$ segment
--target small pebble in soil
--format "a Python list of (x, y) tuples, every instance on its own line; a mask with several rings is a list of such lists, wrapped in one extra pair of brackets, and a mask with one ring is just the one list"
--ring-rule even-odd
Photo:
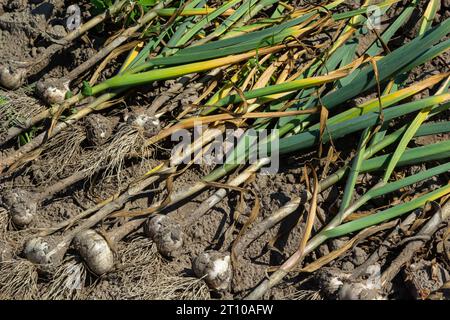
[(319, 246), (318, 250), (320, 255), (321, 256), (325, 256), (330, 253), (329, 249), (327, 244), (322, 244), (324, 245)]
[(48, 34), (51, 36), (56, 39), (61, 39), (67, 35), (67, 33), (63, 25), (55, 25), (50, 28), (49, 27)]
[(203, 239), (204, 235), (204, 233), (202, 229), (200, 228), (195, 228), (195, 230), (193, 230), (192, 235), (195, 240), (199, 240)]
[(295, 176), (292, 174), (287, 174), (286, 177), (286, 181), (291, 184), (295, 184), (296, 183)]

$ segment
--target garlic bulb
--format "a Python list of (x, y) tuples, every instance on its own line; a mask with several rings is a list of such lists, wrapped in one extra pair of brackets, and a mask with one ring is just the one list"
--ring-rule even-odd
[(69, 91), (69, 80), (53, 79), (48, 79), (46, 80), (41, 80), (37, 82), (36, 89), (38, 94), (43, 100), (49, 104), (55, 104), (63, 102), (65, 100), (67, 92)]
[(167, 257), (175, 257), (178, 253), (183, 244), (184, 233), (183, 232), (180, 225), (173, 221), (169, 217), (162, 215), (156, 215), (148, 221), (146, 227), (146, 231), (148, 235), (155, 243), (159, 252), (163, 255)]
[(23, 255), (30, 261), (36, 264), (44, 266), (51, 264), (53, 260), (49, 253), (54, 249), (54, 245), (51, 240), (42, 237), (33, 238), (28, 240), (25, 244), (23, 251)]
[(93, 114), (86, 117), (85, 123), (86, 133), (87, 139), (91, 145), (103, 145), (111, 137), (113, 133), (113, 129), (114, 125), (110, 119), (100, 114)]
[(139, 128), (143, 130), (145, 136), (148, 137), (154, 136), (157, 132), (158, 133), (161, 128), (159, 119), (154, 116), (151, 116), (144, 113), (138, 113), (134, 114), (129, 115), (126, 116), (125, 120), (128, 124)]
[(223, 253), (215, 251), (207, 251), (200, 254), (193, 262), (193, 270), (197, 277), (202, 278), (204, 277), (205, 281), (210, 288), (217, 291), (225, 290), (229, 288), (232, 278), (232, 269), (230, 257), (229, 253)]
[(26, 76), (27, 72), (26, 69), (22, 68), (14, 68), (10, 66), (3, 66), (1, 67), (0, 68), (0, 85), (8, 89), (13, 90), (18, 88), (24, 83)]
[(382, 292), (381, 279), (381, 274), (380, 272), (381, 268), (379, 264), (375, 264), (367, 267), (363, 275), (363, 279), (350, 281), (345, 282), (339, 290), (338, 294), (339, 300), (380, 300), (384, 299), (381, 293)]
[(25, 190), (21, 189), (14, 189), (6, 192), (5, 193), (2, 198), (2, 206), (9, 211), (11, 219), (15, 225), (19, 227), (23, 227), (31, 223), (36, 215), (38, 205), (33, 194)]
[(86, 263), (91, 271), (97, 275), (102, 275), (112, 270), (114, 266), (114, 255), (108, 243), (102, 235), (93, 230), (86, 230), (76, 235), (73, 241), (74, 247)]

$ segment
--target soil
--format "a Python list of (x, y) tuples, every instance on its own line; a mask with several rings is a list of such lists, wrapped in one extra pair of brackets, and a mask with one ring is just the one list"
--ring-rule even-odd
[[(270, 215), (293, 198), (302, 195), (306, 187), (302, 177), (304, 163), (325, 165), (325, 157), (319, 160), (316, 150), (309, 150), (300, 155), (282, 158), (280, 171), (274, 175), (257, 174), (243, 187), (254, 192), (244, 194), (245, 206), (243, 212), (239, 213), (240, 191), (230, 191), (227, 197), (194, 224), (183, 229), (187, 236), (181, 252), (173, 259), (162, 258), (142, 228), (117, 244), (116, 251), (117, 262), (114, 271), (98, 278), (88, 273), (80, 290), (52, 292), (57, 283), (58, 277), (37, 281), (36, 288), (28, 291), (32, 298), (83, 299), (189, 299), (243, 298), (266, 276), (268, 268), (278, 266), (296, 251), (303, 235), (304, 223), (308, 208), (308, 203), (253, 242), (233, 263), (233, 277), (230, 289), (220, 294), (210, 292), (203, 281), (196, 279), (192, 269), (192, 260), (206, 250), (228, 251), (258, 199), (261, 208), (254, 224)], [(76, 138), (70, 154), (63, 150), (56, 161), (50, 146), (30, 165), (11, 175), (0, 176), (0, 194), (17, 187), (32, 192), (43, 192), (47, 187), (79, 170), (84, 157), (106, 147), (108, 139), (118, 132), (125, 115), (148, 106), (158, 93), (170, 87), (172, 83), (168, 81), (155, 89), (132, 94), (115, 109), (90, 116), (79, 125), (72, 128), (69, 135)], [(0, 6), (0, 55), (4, 61), (22, 61), (36, 57), (54, 39), (60, 39), (67, 33), (64, 26), (65, 8), (74, 1), (55, 0), (31, 1), (24, 4), (17, 0), (4, 0)], [(70, 219), (103, 200), (124, 190), (131, 181), (159, 163), (158, 158), (167, 158), (167, 147), (163, 142), (149, 158), (131, 157), (123, 160), (126, 165), (117, 172), (105, 176), (101, 172), (71, 186), (39, 204), (38, 217), (29, 227), (38, 230)], [(91, 42), (80, 39), (69, 49), (57, 54), (45, 70), (34, 76), (26, 87), (13, 92), (0, 89), (0, 96), (24, 118), (46, 108), (35, 95), (32, 89), (34, 81), (42, 77), (61, 77), (94, 54), (111, 33), (92, 31)], [(441, 262), (444, 256), (430, 250), (421, 255), (419, 261), (405, 269), (395, 280), (389, 296), (399, 299), (421, 298), (421, 290), (435, 290), (448, 280), (449, 265)], [(291, 273), (283, 282), (266, 293), (264, 299), (323, 299), (332, 294), (323, 289), (328, 286), (331, 271), (324, 270), (310, 274)], [(350, 272), (363, 263), (390, 231), (380, 232), (356, 245), (326, 267), (341, 272)], [(7, 220), (5, 210), (0, 209), (0, 264), (21, 250), (22, 242), (30, 236), (26, 230), (16, 230)], [(343, 182), (321, 193), (319, 199), (319, 218), (315, 226), (315, 231), (338, 212)], [(323, 177), (340, 168), (354, 152), (360, 136), (354, 135), (334, 142), (333, 148), (340, 153), (329, 165), (328, 172), (318, 172)], [(210, 167), (192, 166), (182, 174), (175, 177), (171, 193), (187, 189), (210, 171)], [(444, 178), (431, 180), (385, 198), (368, 203), (362, 210), (378, 208), (404, 195), (423, 192), (443, 183)], [(410, 74), (408, 81), (413, 82), (448, 69), (450, 54), (446, 52), (442, 57), (420, 67)], [(164, 200), (167, 190), (157, 190), (134, 196), (121, 211), (145, 210), (156, 201)], [(180, 224), (215, 190), (209, 190), (174, 208), (171, 216)], [(343, 246), (349, 237), (342, 237), (322, 245), (306, 259), (307, 264)], [(192, 103), (200, 94), (192, 89), (170, 101), (168, 107), (171, 111), (181, 105)], [(393, 50), (411, 38), (418, 23), (414, 21), (391, 45)], [(413, 144), (422, 145), (450, 139), (449, 133), (415, 139)], [(377, 175), (366, 174), (361, 178), (365, 183), (355, 191), (359, 196), (378, 180)], [(0, 299), (22, 299), (28, 297), (21, 290), (2, 295), (0, 279)], [(18, 140), (2, 147), (0, 156), (4, 156), (17, 147)], [(119, 64), (112, 62), (99, 78), (111, 76)], [(360, 44), (359, 53), (363, 52), (376, 36), (371, 34)], [(449, 6), (443, 5), (437, 19), (450, 16)], [(123, 222), (122, 218), (106, 223), (101, 228), (110, 228)], [(373, 92), (363, 97), (356, 98), (354, 103), (359, 103), (377, 95)], [(386, 16), (390, 18), (402, 10), (402, 2)], [(397, 248), (380, 262), (389, 262), (398, 252)], [(410, 174), (409, 170), (421, 170), (425, 166), (416, 166), (397, 173)], [(430, 277), (430, 269), (438, 269), (439, 278)], [(448, 111), (433, 121), (449, 119)], [(88, 5), (83, 1), (82, 12), (88, 12)], [(332, 146), (327, 146), (322, 152), (325, 156)], [(2, 126), (5, 122), (5, 115), (0, 115)], [(76, 261), (75, 266), (82, 266), (82, 261)], [(351, 7), (359, 1), (349, 1)], [(90, 16), (86, 13), (83, 17), (84, 21)], [(422, 95), (430, 95), (427, 89)], [(148, 189), (159, 188), (156, 184)], [(0, 139), (5, 132), (0, 130)], [(65, 170), (58, 170), (63, 164)], [(0, 273), (7, 269), (0, 267)]]

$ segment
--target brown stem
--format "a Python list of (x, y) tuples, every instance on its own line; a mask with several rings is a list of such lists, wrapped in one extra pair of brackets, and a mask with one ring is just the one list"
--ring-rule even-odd
[(365, 262), (353, 270), (351, 275), (351, 279), (357, 279), (364, 274), (368, 267), (374, 264), (387, 254), (390, 248), (392, 247), (394, 238), (397, 237), (400, 231), (403, 230), (409, 226), (414, 222), (416, 218), (416, 214), (412, 213), (403, 221), (394, 228), (394, 229), (385, 239), (380, 245), (371, 255)]
[(79, 214), (69, 219), (65, 220), (60, 223), (55, 225), (40, 232), (39, 235), (41, 237), (47, 236), (56, 232), (64, 228), (72, 226), (74, 223), (84, 218), (97, 211), (108, 203), (114, 200), (118, 195), (113, 195), (107, 199), (85, 210)]
[[(178, 79), (176, 83), (174, 84), (166, 91), (153, 101), (149, 109), (149, 114), (156, 114), (158, 110), (176, 94), (182, 95), (184, 92), (179, 92), (182, 88), (186, 87), (187, 84), (194, 79), (197, 74), (189, 74), (191, 75), (186, 75)], [(216, 68), (203, 77), (199, 81), (194, 84), (194, 89), (199, 90), (209, 81), (220, 72), (222, 68)]]
[(64, 122), (59, 122), (53, 129), (50, 136), (46, 131), (40, 134), (34, 138), (29, 142), (10, 154), (4, 158), (0, 159), (0, 172), (3, 172), (32, 151), (36, 149), (46, 141), (53, 136), (67, 128), (70, 125), (74, 123), (78, 120), (98, 109), (98, 107), (118, 94), (118, 92), (111, 92), (103, 95), (98, 98), (93, 102), (85, 107), (81, 109), (75, 114), (71, 116)]
[(163, 8), (172, 2), (172, 0), (168, 0), (161, 2), (157, 5), (151, 10), (146, 13), (135, 25), (130, 27), (124, 31), (117, 37), (106, 46), (99, 51), (93, 56), (73, 70), (68, 74), (66, 78), (70, 80), (70, 81), (79, 77), (83, 73), (91, 68), (99, 61), (105, 57), (135, 34), (141, 28), (158, 16), (157, 10)]
[(184, 87), (191, 81), (192, 81), (197, 74), (189, 74), (191, 75), (186, 75), (178, 79), (176, 83), (174, 84), (167, 90), (160, 95), (154, 100), (149, 108), (149, 114), (153, 114), (152, 115), (156, 114), (157, 110), (168, 101)]
[[(226, 196), (227, 192), (226, 188), (221, 188), (218, 190), (201, 204), (197, 209), (186, 218), (183, 222), (184, 227), (190, 226), (199, 220), (206, 212), (212, 208), (222, 200)], [(240, 185), (249, 179), (249, 177), (259, 170), (263, 166), (270, 162), (270, 158), (263, 158), (253, 164), (244, 171), (229, 182), (228, 185), (232, 187), (236, 187)]]
[(89, 172), (85, 170), (81, 171), (79, 171), (64, 179), (60, 180), (52, 185), (48, 187), (46, 187), (45, 191), (41, 192), (37, 194), (37, 199), (41, 201), (47, 199), (51, 197), (55, 194), (63, 190), (79, 181), (83, 180), (84, 179), (89, 176)]
[[(381, 285), (385, 288), (392, 280), (398, 273), (402, 267), (412, 259), (416, 252), (420, 250), (423, 246), (426, 240), (416, 238), (416, 239), (409, 242), (398, 256), (383, 273), (381, 277)], [(417, 236), (424, 237), (429, 239), (437, 230), (442, 222), (443, 222), (450, 218), (450, 201), (447, 201), (447, 203), (433, 215), (429, 221), (424, 225), (418, 233)]]
[(48, 257), (54, 257), (54, 261), (59, 261), (64, 255), (73, 238), (79, 233), (93, 227), (100, 221), (104, 219), (113, 212), (118, 210), (125, 205), (128, 200), (150, 185), (158, 180), (163, 175), (175, 172), (172, 168), (161, 169), (159, 174), (144, 179), (131, 186), (121, 195), (118, 198), (102, 207), (98, 212), (91, 216), (82, 223), (65, 235), (53, 250), (48, 253)]
[(116, 244), (126, 236), (133, 231), (140, 227), (147, 219), (145, 218), (141, 218), (133, 220), (132, 220), (125, 223), (123, 225), (108, 233), (108, 240), (109, 240), (114, 244)]
[(305, 192), (301, 197), (295, 197), (290, 201), (271, 215), (263, 220), (253, 227), (243, 236), (238, 240), (234, 246), (233, 250), (236, 252), (242, 252), (255, 240), (267, 231), (279, 223), (284, 219), (297, 210), (301, 203), (306, 201), (309, 195)]

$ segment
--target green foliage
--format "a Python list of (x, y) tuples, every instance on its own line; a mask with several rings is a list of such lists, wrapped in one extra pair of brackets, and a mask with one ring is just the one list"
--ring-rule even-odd
[(112, 0), (90, 0), (90, 2), (93, 6), (92, 13), (97, 14), (102, 12), (109, 8), (109, 7), (113, 5)]
[[(135, 22), (140, 17), (142, 13), (145, 13), (155, 5), (157, 4), (158, 0), (137, 0), (135, 1), (130, 1), (129, 11), (125, 17), (125, 25), (129, 25)], [(112, 0), (90, 0), (90, 2), (93, 6), (91, 13), (95, 15), (99, 14), (110, 8), (114, 3)]]
[(83, 95), (87, 96), (91, 96), (92, 94), (92, 88), (89, 83), (88, 81), (83, 81), (82, 90)]
[(34, 126), (27, 131), (23, 133), (18, 136), (18, 142), (19, 146), (22, 146), (30, 142), (34, 137), (39, 129), (39, 127)]

